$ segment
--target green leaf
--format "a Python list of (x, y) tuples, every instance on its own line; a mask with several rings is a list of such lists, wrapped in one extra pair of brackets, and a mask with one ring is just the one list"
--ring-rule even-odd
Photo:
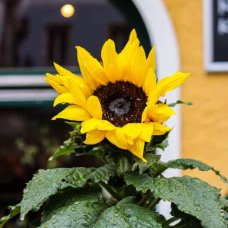
[(56, 227), (67, 228), (73, 228), (77, 227), (78, 228), (91, 227), (96, 221), (98, 217), (107, 206), (99, 200), (99, 194), (96, 190), (90, 189), (89, 191), (83, 188), (84, 189), (79, 189), (66, 193), (59, 194), (52, 198), (47, 207), (45, 207), (45, 211), (42, 217), (42, 223), (40, 228), (52, 228)]
[(129, 198), (125, 199), (124, 199), (118, 203), (116, 205), (105, 210), (98, 219), (93, 228), (128, 228), (132, 227), (144, 228), (148, 227), (153, 228), (162, 228), (161, 223), (160, 225), (157, 221), (157, 217), (156, 213), (148, 209), (141, 207), (137, 205), (131, 200)]
[(203, 226), (210, 228), (227, 228), (223, 217), (221, 213), (222, 206), (220, 199), (220, 194), (219, 190), (196, 178), (188, 177), (189, 176), (166, 178), (160, 177), (153, 179), (147, 174), (141, 175), (134, 173), (129, 173), (125, 175), (126, 184), (133, 185), (139, 191), (145, 192), (150, 189), (156, 197), (169, 201), (177, 205), (178, 209), (186, 213), (195, 217), (201, 221)]
[(161, 156), (159, 155), (157, 155), (149, 153), (145, 153), (144, 157), (147, 161), (146, 163), (140, 159), (138, 159), (136, 163), (133, 166), (133, 170), (139, 169), (139, 173), (141, 174), (145, 172), (146, 170), (150, 169), (153, 164), (158, 162)]
[(59, 157), (64, 156), (71, 155), (69, 154), (75, 153), (75, 144), (71, 142), (71, 139), (70, 139), (66, 141), (65, 141), (63, 145), (61, 145), (49, 159), (50, 161)]
[(193, 169), (197, 168), (202, 171), (208, 171), (210, 170), (220, 177), (225, 183), (228, 183), (228, 181), (226, 177), (220, 174), (220, 172), (212, 167), (202, 162), (196, 160), (190, 159), (176, 159), (178, 160), (173, 160), (168, 162), (164, 164), (167, 168), (173, 168), (186, 170), (187, 169)]
[(97, 183), (101, 181), (106, 181), (112, 176), (116, 175), (117, 166), (113, 164), (107, 164), (93, 171), (88, 177), (88, 179), (90, 179), (96, 183)]
[(179, 100), (173, 103), (167, 104), (167, 105), (171, 107), (175, 107), (176, 105), (180, 104), (189, 105), (187, 106), (194, 104), (191, 102), (186, 101), (188, 102), (186, 102)]
[(85, 168), (81, 167), (75, 168), (61, 168), (49, 170), (40, 170), (38, 174), (34, 175), (33, 179), (29, 182), (24, 192), (23, 198), (21, 204), (21, 219), (24, 219), (25, 215), (31, 210), (38, 211), (43, 204), (43, 203), (47, 201), (49, 197), (57, 193), (61, 190), (69, 187), (76, 188), (84, 187), (89, 180), (96, 183), (107, 180), (112, 176), (116, 174), (116, 170), (115, 165), (110, 164), (103, 166), (96, 169), (94, 168)]
[(11, 219), (16, 216), (20, 213), (20, 204), (19, 204), (15, 206), (11, 206), (9, 207), (10, 211), (9, 215), (5, 216), (0, 219), (0, 228), (4, 228), (2, 227)]
[(73, 188), (83, 187), (86, 183), (89, 174), (91, 174), (94, 169), (80, 168), (57, 168), (59, 169), (45, 170), (40, 170), (27, 185), (26, 190), (25, 188), (23, 198), (21, 202), (21, 219), (23, 220), (25, 216), (28, 212), (32, 210), (34, 211), (38, 211), (45, 201), (51, 196), (57, 193), (58, 191), (68, 187), (75, 187)]

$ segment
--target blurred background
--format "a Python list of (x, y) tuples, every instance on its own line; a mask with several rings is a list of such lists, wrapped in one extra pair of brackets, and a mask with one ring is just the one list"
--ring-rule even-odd
[[(219, 169), (224, 175), (228, 176), (228, 57), (228, 0), (193, 0), (189, 1), (177, 0), (71, 0), (0, 0), (0, 168), (0, 216), (5, 213), (6, 206), (16, 204), (21, 198), (25, 184), (39, 168), (58, 166), (89, 165), (84, 161), (60, 160), (48, 164), (47, 159), (53, 152), (68, 136), (68, 129), (62, 121), (50, 121), (51, 117), (60, 110), (52, 108), (52, 103), (56, 93), (42, 80), (46, 72), (55, 72), (52, 66), (54, 61), (75, 72), (79, 73), (76, 55), (75, 46), (80, 44), (100, 60), (100, 50), (105, 40), (111, 38), (116, 42), (117, 50), (121, 50), (125, 44), (132, 28), (136, 28), (139, 38), (147, 53), (154, 44), (157, 48), (158, 56), (158, 75), (166, 76), (178, 70), (190, 72), (192, 76), (182, 88), (182, 93), (178, 90), (169, 96), (177, 99), (190, 100), (195, 104), (191, 107), (182, 107), (178, 111), (178, 120), (172, 124), (177, 131), (172, 137), (174, 144), (173, 157), (185, 157), (199, 159)], [(194, 171), (194, 176), (199, 176), (213, 185), (222, 188), (223, 195), (228, 193), (228, 188), (216, 177)]]

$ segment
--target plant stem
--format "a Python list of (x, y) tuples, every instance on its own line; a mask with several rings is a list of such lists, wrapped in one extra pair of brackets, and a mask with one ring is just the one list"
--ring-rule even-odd
[(141, 200), (140, 200), (138, 204), (139, 206), (143, 206), (144, 207), (147, 203), (147, 201), (151, 198), (152, 194), (150, 191), (147, 191), (145, 195), (144, 193), (144, 195)]
[(160, 200), (159, 198), (154, 198), (149, 204), (147, 207), (149, 209), (151, 209), (155, 207), (156, 205)]
[(120, 200), (121, 198), (117, 192), (111, 187), (105, 183), (103, 182), (99, 182), (100, 186), (104, 188), (116, 201)]

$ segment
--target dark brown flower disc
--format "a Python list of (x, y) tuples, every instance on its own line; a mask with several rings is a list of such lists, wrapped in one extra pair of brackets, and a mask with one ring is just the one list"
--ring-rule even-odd
[(101, 104), (102, 108), (102, 119), (107, 120), (113, 124), (118, 127), (122, 127), (128, 123), (140, 123), (141, 121), (142, 113), (146, 106), (147, 97), (142, 88), (138, 87), (132, 83), (122, 81), (118, 81), (114, 83), (109, 83), (105, 85), (99, 87), (94, 91), (93, 95), (97, 96)]

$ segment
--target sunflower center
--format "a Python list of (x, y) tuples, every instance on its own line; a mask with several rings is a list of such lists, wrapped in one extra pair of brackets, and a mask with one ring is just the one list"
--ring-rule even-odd
[(99, 98), (102, 108), (102, 119), (107, 120), (112, 123), (116, 126), (121, 127), (128, 123), (134, 123), (141, 122), (142, 113), (146, 105), (147, 98), (142, 88), (138, 87), (131, 83), (122, 81), (118, 81), (114, 83), (108, 83), (107, 85), (101, 86), (96, 89), (93, 94)]
[(116, 98), (112, 99), (112, 100), (109, 105), (109, 110), (113, 112), (114, 114), (118, 116), (122, 116), (129, 113), (130, 112), (131, 102), (131, 101), (126, 98), (120, 97), (121, 98)]

